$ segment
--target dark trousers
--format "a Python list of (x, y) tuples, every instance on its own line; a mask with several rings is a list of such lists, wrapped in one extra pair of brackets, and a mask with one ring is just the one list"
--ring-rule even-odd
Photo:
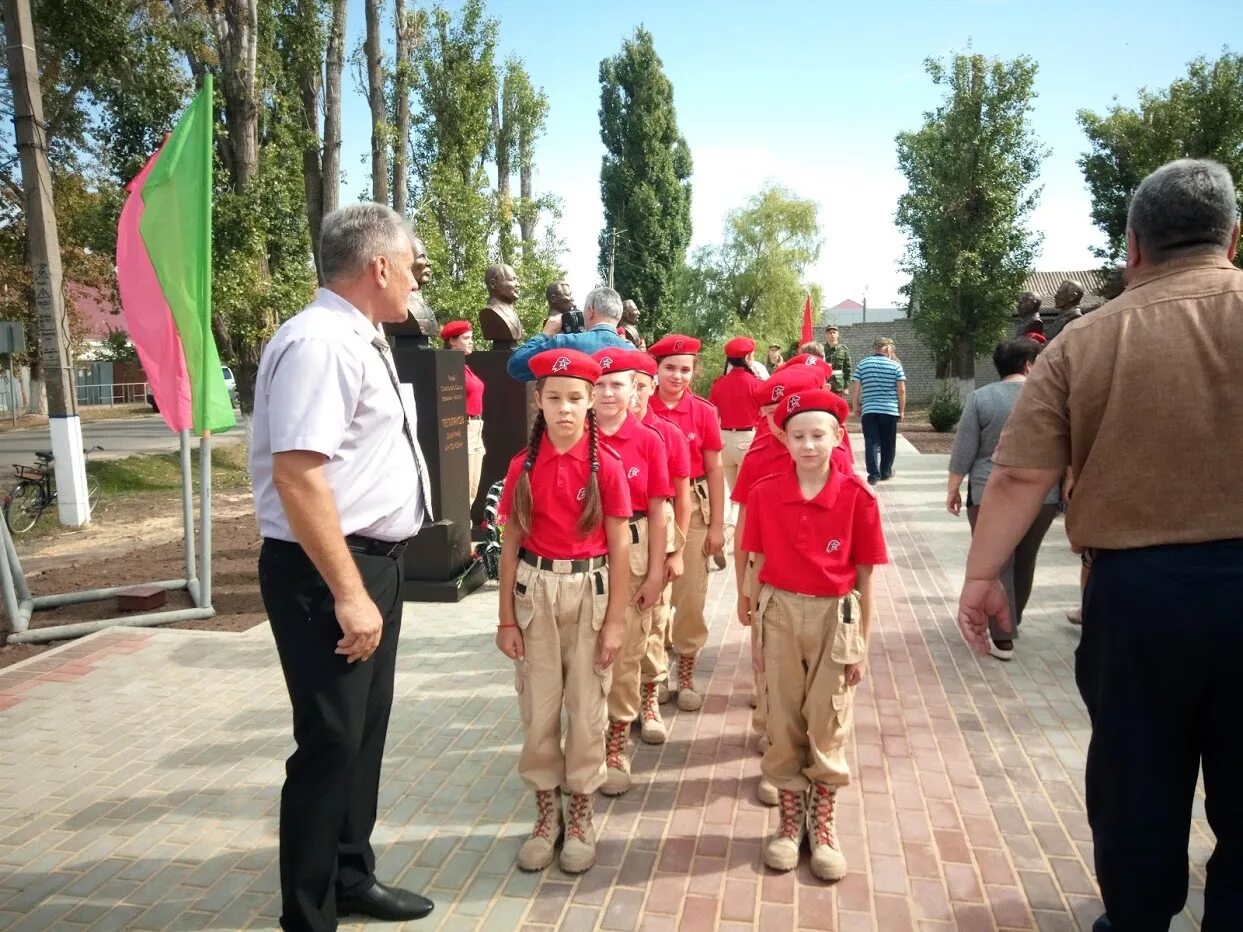
[(1093, 835), (1096, 870), (1112, 932), (1165, 932), (1187, 899), (1189, 832), (1198, 771), (1203, 767), (1207, 818), (1217, 842), (1208, 864), (1202, 931), (1215, 932), (1243, 929), (1243, 671), (1243, 540), (1097, 553), (1084, 597), (1082, 640), (1076, 654), (1076, 680), (1093, 724), (1086, 771), (1087, 812)]
[(868, 480), (874, 482), (881, 479), (888, 479), (892, 474), (896, 452), (896, 445), (898, 418), (896, 415), (882, 414), (863, 414), (861, 420), (865, 449), (865, 461)]
[[(1018, 639), (1022, 615), (1030, 598), (1038, 554), (1041, 544), (1058, 512), (1058, 505), (1047, 504), (1042, 506), (1037, 516), (1007, 562), (1003, 565), (1000, 578), (1008, 596), (1013, 631), (1004, 631), (994, 618), (990, 618), (990, 635), (993, 641)], [(968, 505), (967, 512), (970, 529), (974, 532), (979, 512), (979, 505)]]
[(300, 546), (266, 539), (259, 558), (259, 580), (263, 600), (270, 620), (292, 706), (296, 749), (288, 760), (280, 808), (280, 868), (283, 906), (281, 928), (314, 932), (337, 929), (336, 897), (362, 890), (374, 883), (375, 858), (369, 841), (376, 817), (380, 773), (392, 698), (401, 613), (401, 574), (399, 562), (384, 556), (354, 555), (364, 584), (385, 619), (381, 644), (370, 659), (351, 664), (334, 652), (342, 633), (335, 616), (334, 600), (322, 578)]

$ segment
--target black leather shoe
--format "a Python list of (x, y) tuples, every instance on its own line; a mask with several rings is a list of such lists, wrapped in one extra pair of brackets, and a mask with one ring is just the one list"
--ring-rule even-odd
[(419, 894), (383, 884), (377, 881), (370, 887), (358, 893), (339, 896), (337, 910), (339, 916), (359, 914), (386, 921), (402, 921), (426, 918), (434, 909), (433, 902)]

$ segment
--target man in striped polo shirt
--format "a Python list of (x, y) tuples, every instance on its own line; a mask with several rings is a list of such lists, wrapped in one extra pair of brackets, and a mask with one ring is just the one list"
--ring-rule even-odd
[(852, 374), (852, 410), (860, 416), (865, 445), (865, 459), (868, 483), (874, 485), (878, 482), (892, 477), (896, 448), (897, 425), (904, 415), (906, 403), (906, 376), (900, 363), (896, 360), (893, 340), (885, 336), (874, 341), (873, 354), (862, 360)]

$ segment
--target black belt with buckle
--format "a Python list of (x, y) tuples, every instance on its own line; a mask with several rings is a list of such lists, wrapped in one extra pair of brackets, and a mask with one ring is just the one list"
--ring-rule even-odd
[(646, 518), (648, 514), (646, 510), (635, 510), (632, 514), (630, 518), (631, 522), (644, 518)]
[(755, 430), (754, 426), (749, 427), (744, 427), (734, 428), (722, 427), (721, 430), (725, 432), (749, 432)]
[(605, 567), (607, 563), (607, 555), (584, 559), (557, 560), (540, 556), (520, 548), (519, 558), (524, 562), (538, 569), (562, 573), (577, 573), (593, 571)]
[(382, 556), (394, 559), (400, 558), (408, 545), (408, 540), (404, 540), (395, 542), (379, 540), (359, 535), (347, 535), (345, 539), (348, 549), (352, 552), (370, 556)]

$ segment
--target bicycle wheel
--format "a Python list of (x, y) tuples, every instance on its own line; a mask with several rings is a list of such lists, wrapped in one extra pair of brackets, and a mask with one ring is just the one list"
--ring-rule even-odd
[(93, 517), (102, 499), (102, 490), (98, 478), (93, 475), (88, 474), (86, 478), (86, 487), (88, 502), (88, 514)]
[(24, 480), (19, 482), (7, 499), (4, 506), (5, 519), (11, 532), (15, 534), (21, 534), (30, 530), (38, 521), (45, 506), (44, 492), (41, 483)]

